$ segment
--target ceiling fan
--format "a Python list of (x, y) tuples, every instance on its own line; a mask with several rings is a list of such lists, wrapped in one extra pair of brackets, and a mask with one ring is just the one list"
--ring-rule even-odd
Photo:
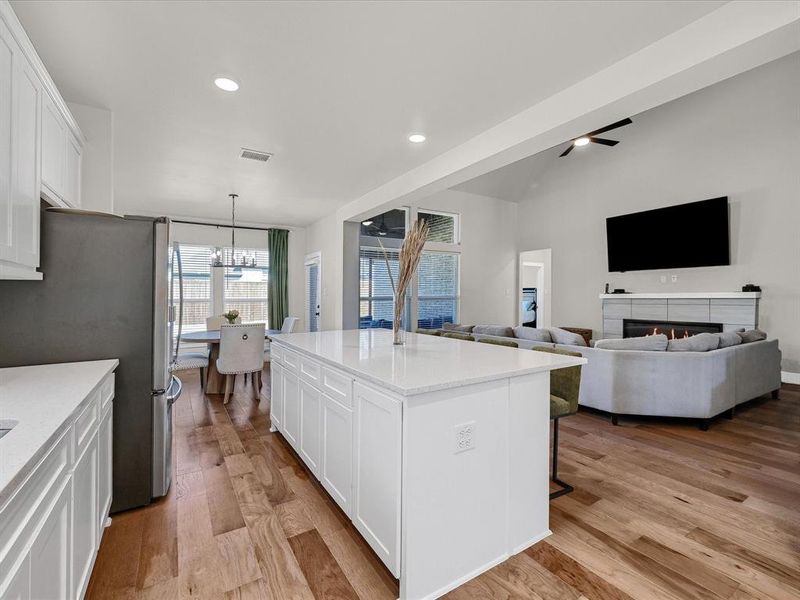
[(575, 147), (584, 146), (590, 143), (595, 143), (608, 146), (615, 146), (620, 141), (596, 137), (598, 135), (612, 130), (621, 127), (631, 124), (632, 120), (629, 117), (619, 121), (571, 140), (570, 144), (566, 150), (559, 155), (561, 157), (568, 155)]
[(381, 219), (380, 225), (376, 226), (374, 225), (373, 221), (363, 222), (361, 224), (370, 228), (370, 234), (376, 234), (380, 236), (385, 236), (391, 231), (400, 230), (404, 230), (406, 226), (392, 227), (387, 227), (385, 220), (385, 214), (380, 215)]

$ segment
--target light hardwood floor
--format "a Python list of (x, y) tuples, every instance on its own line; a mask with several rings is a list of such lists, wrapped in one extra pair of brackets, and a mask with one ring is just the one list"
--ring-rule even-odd
[[(683, 421), (625, 420), (616, 428), (599, 415), (584, 412), (561, 421), (560, 473), (577, 491), (551, 502), (552, 536), (446, 596), (451, 599), (676, 599), (800, 599), (800, 386), (783, 386), (780, 400), (759, 399), (741, 409), (733, 420), (717, 420), (706, 433)], [(226, 408), (220, 395), (203, 396), (197, 376), (189, 374), (175, 413), (175, 481), (169, 496), (150, 506), (116, 515), (105, 535), (86, 597), (93, 599), (132, 598), (273, 599), (346, 599), (377, 600), (397, 598), (398, 585), (320, 486), (313, 481), (280, 435), (269, 433), (268, 400), (256, 404), (241, 385)]]

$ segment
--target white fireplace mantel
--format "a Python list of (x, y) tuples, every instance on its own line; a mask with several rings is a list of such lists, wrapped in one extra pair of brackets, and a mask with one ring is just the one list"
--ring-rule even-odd
[(640, 293), (606, 294), (602, 293), (599, 295), (600, 299), (668, 299), (672, 298), (677, 299), (759, 299), (761, 296), (761, 292), (686, 292), (664, 293), (653, 292), (655, 293)]

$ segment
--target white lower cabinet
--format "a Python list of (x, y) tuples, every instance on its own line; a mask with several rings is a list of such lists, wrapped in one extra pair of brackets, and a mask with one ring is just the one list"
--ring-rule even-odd
[(300, 397), (298, 379), (296, 374), (285, 368), (283, 372), (284, 414), (283, 428), (282, 431), (287, 439), (297, 452), (299, 450), (300, 422)]
[(270, 417), (272, 426), (277, 429), (281, 429), (283, 421), (284, 408), (283, 395), (283, 367), (274, 360), (270, 362), (271, 373), (270, 384), (271, 393), (270, 396)]
[(356, 418), (355, 435), (356, 440), (355, 449), (354, 511), (353, 518), (354, 525), (393, 574), (398, 578), (400, 573), (400, 538), (402, 405), (398, 400), (379, 391), (356, 381), (353, 387), (353, 394)]
[(322, 441), (321, 436), (321, 406), (322, 400), (320, 391), (303, 379), (299, 381), (300, 399), (300, 455), (315, 475), (320, 476), (320, 461)]
[[(111, 479), (113, 372), (97, 386), (90, 396), (64, 425), (64, 432), (45, 453), (30, 475), (0, 508), (0, 600), (70, 600), (82, 598), (88, 585), (111, 502)], [(103, 406), (101, 420), (91, 418)]]
[(326, 394), (322, 394), (322, 465), (321, 482), (328, 492), (347, 515), (352, 517), (353, 477), (352, 451), (353, 445), (353, 410), (344, 406)]

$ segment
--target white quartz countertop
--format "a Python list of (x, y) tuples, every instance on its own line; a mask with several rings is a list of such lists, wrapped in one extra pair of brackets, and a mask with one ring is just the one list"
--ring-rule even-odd
[(64, 425), (79, 408), (98, 384), (118, 366), (118, 359), (8, 368), (0, 368), (0, 428), (7, 428), (15, 422), (13, 429), (0, 439), (0, 506), (24, 479), (63, 430)]
[(685, 298), (686, 299), (756, 299), (761, 297), (761, 292), (682, 292), (664, 293), (655, 292), (651, 293), (644, 293), (600, 294), (600, 299), (668, 299), (672, 298), (677, 299)]
[(275, 342), (405, 396), (536, 373), (585, 363), (587, 359), (512, 348), (476, 342), (469, 342), (429, 335), (406, 333), (404, 346), (392, 346), (392, 331), (380, 329), (356, 330), (285, 334), (270, 336)]

